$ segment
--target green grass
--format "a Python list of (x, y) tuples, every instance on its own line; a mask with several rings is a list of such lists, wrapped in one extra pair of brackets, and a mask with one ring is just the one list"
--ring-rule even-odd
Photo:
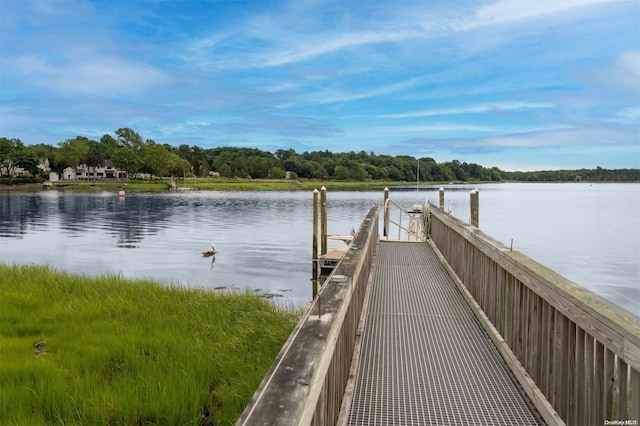
[[(241, 191), (279, 191), (296, 190), (311, 191), (325, 186), (329, 191), (360, 191), (381, 190), (385, 187), (391, 187), (401, 185), (414, 185), (415, 183), (407, 182), (366, 180), (368, 181), (322, 181), (303, 179), (286, 181), (282, 180), (268, 180), (216, 177), (198, 178), (177, 179), (174, 181), (178, 187), (196, 188), (200, 190)], [(90, 182), (81, 181), (70, 185), (58, 186), (53, 190), (76, 191), (118, 191), (124, 184), (126, 191), (168, 191), (168, 178), (158, 179), (152, 180), (130, 180), (126, 182), (110, 182), (106, 181)], [(38, 185), (24, 185), (13, 188), (25, 190), (39, 190), (43, 188)], [(422, 184), (429, 184), (438, 185), (442, 182), (422, 182)], [(0, 191), (10, 188), (0, 186)]]
[(301, 312), (275, 306), (255, 295), (167, 287), (148, 281), (130, 281), (117, 276), (91, 278), (60, 273), (46, 267), (32, 266), (25, 267), (0, 265), (0, 424), (75, 424), (144, 425), (151, 424), (218, 425), (233, 424), (246, 405), (299, 318)]
[[(285, 181), (287, 180), (267, 180), (235, 178), (213, 177), (215, 178), (187, 178), (185, 182), (183, 179), (176, 179), (175, 183), (179, 187), (196, 188), (200, 190), (245, 191), (257, 191), (300, 190), (311, 191), (316, 188), (319, 189), (324, 186), (329, 190), (381, 190), (386, 186), (405, 185), (407, 182), (378, 181), (364, 181), (360, 182), (352, 181), (320, 181), (304, 179)], [(167, 190), (166, 180), (152, 182), (131, 180), (127, 185), (127, 190)]]

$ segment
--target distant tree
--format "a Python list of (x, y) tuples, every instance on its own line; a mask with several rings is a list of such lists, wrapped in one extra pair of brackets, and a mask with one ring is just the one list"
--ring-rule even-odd
[(16, 150), (13, 157), (14, 163), (17, 167), (21, 167), (33, 175), (37, 175), (38, 171), (39, 159), (35, 150), (30, 147), (24, 147), (21, 149)]
[(367, 163), (363, 165), (363, 166), (368, 175), (374, 180), (386, 180), (389, 178), (388, 173), (388, 169), (375, 166)]
[(2, 176), (11, 176), (17, 168), (22, 168), (34, 175), (37, 174), (37, 165), (40, 163), (35, 149), (31, 147), (26, 147), (20, 139), (10, 139), (3, 137), (0, 140), (0, 168), (3, 171)]
[(282, 149), (278, 149), (275, 153), (275, 157), (281, 161), (284, 161), (289, 159), (293, 157), (297, 157), (295, 150), (291, 149), (286, 150)]
[(267, 163), (265, 159), (258, 156), (253, 156), (248, 158), (248, 169), (249, 175), (253, 178), (264, 178), (268, 177), (268, 168)]
[(114, 135), (105, 134), (97, 142), (81, 136), (59, 143), (57, 147), (41, 144), (26, 147), (19, 139), (0, 138), (0, 167), (6, 176), (17, 166), (36, 171), (38, 158), (48, 158), (52, 169), (60, 171), (66, 167), (84, 163), (96, 166), (109, 157), (116, 166), (133, 174), (139, 171), (145, 171), (156, 175), (179, 174), (188, 171), (200, 176), (208, 176), (210, 170), (217, 171), (224, 177), (283, 178), (288, 171), (293, 178), (301, 177), (313, 179), (360, 180), (370, 179), (415, 182), (419, 172), (420, 181), (499, 181), (503, 180), (530, 181), (640, 181), (640, 169), (627, 169), (609, 170), (599, 166), (595, 169), (565, 170), (545, 170), (529, 172), (508, 172), (495, 167), (487, 168), (479, 164), (453, 160), (449, 162), (438, 163), (431, 157), (417, 158), (405, 155), (377, 155), (373, 152), (331, 152), (327, 150), (298, 153), (293, 149), (279, 149), (272, 153), (254, 148), (222, 147), (205, 149), (184, 143), (177, 146), (166, 143), (160, 144), (151, 139), (144, 140), (136, 131), (126, 127), (115, 130)]
[(88, 138), (81, 136), (77, 136), (76, 138), (67, 140), (59, 144), (59, 147), (56, 153), (56, 166), (59, 172), (60, 172), (67, 167), (75, 167), (80, 164), (88, 163), (90, 148), (89, 144), (90, 140)]
[(121, 147), (130, 148), (136, 150), (140, 150), (144, 142), (141, 136), (136, 132), (129, 128), (118, 128), (114, 133), (116, 134), (118, 143)]
[(47, 158), (51, 160), (51, 158), (56, 155), (55, 154), (56, 149), (54, 146), (47, 144), (42, 143), (38, 144), (30, 145), (30, 149), (31, 147), (39, 158)]
[(467, 172), (459, 160), (453, 160), (444, 164), (452, 171), (454, 175), (456, 180), (461, 181), (469, 181), (469, 176)]
[(224, 163), (218, 169), (218, 171), (222, 177), (232, 177), (233, 173), (232, 169), (231, 168), (228, 164)]
[(273, 179), (284, 179), (286, 176), (285, 171), (281, 167), (275, 166), (271, 168), (271, 171), (269, 177)]
[(324, 173), (325, 173), (324, 169), (321, 164), (315, 161), (307, 160), (302, 163), (300, 176), (304, 178), (314, 179), (318, 179), (322, 178)]
[(142, 150), (143, 154), (140, 170), (146, 173), (158, 176), (181, 175), (187, 171), (191, 172), (191, 167), (190, 163), (176, 154), (167, 150), (164, 146), (153, 143), (147, 143)]
[(105, 159), (109, 159), (110, 156), (108, 150), (108, 146), (100, 142), (91, 140), (88, 141), (89, 151), (86, 156), (85, 159), (86, 164), (95, 166), (98, 165), (102, 165)]
[(337, 180), (348, 180), (349, 178), (349, 169), (345, 166), (341, 165), (337, 165), (334, 170), (334, 172), (333, 177)]
[(138, 172), (142, 166), (143, 160), (140, 155), (138, 151), (130, 147), (120, 147), (112, 154), (111, 159), (114, 165), (117, 167), (127, 171), (130, 175)]
[(118, 141), (112, 136), (108, 134), (104, 134), (100, 139), (100, 144), (103, 148), (107, 158), (110, 159), (113, 155), (120, 147)]
[(303, 176), (303, 173), (302, 164), (297, 156), (293, 157), (290, 157), (283, 161), (283, 165), (286, 171), (295, 172), (298, 176)]
[(498, 182), (496, 181), (501, 181), (502, 177), (500, 169), (496, 167), (492, 167), (490, 171), (490, 177), (491, 181)]
[(15, 145), (18, 140), (14, 139), (9, 139), (3, 136), (0, 140), (0, 167), (3, 176), (10, 176), (13, 168), (14, 160), (14, 154), (16, 147)]

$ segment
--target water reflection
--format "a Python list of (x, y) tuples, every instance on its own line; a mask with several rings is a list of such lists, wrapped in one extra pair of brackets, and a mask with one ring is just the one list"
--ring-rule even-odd
[[(76, 193), (45, 191), (37, 193), (0, 194), (0, 261), (7, 263), (40, 263), (73, 272), (93, 274), (110, 273), (139, 278), (152, 278), (164, 283), (211, 288), (257, 289), (295, 304), (302, 304), (311, 299), (312, 194), (308, 192), (207, 192), (151, 194), (131, 193), (121, 200), (115, 193)], [(480, 185), (480, 228), (489, 235), (508, 244), (514, 239), (514, 247), (561, 274), (640, 315), (640, 215), (640, 185), (536, 184)], [(382, 202), (383, 192), (328, 192), (328, 233), (344, 235), (357, 228), (372, 204)], [(392, 188), (392, 199), (407, 208), (427, 200), (437, 203), (440, 184), (420, 187)], [(445, 209), (463, 220), (469, 220), (469, 192), (475, 185), (446, 186)], [(202, 257), (215, 241), (217, 252), (213, 258)]]
[[(0, 260), (7, 263), (45, 263), (60, 269), (89, 274), (111, 273), (140, 278), (152, 278), (166, 283), (213, 288), (261, 288), (266, 293), (277, 296), (285, 294), (294, 304), (302, 304), (310, 299), (308, 268), (310, 260), (310, 228), (308, 220), (311, 206), (309, 195), (297, 194), (203, 192), (195, 194), (128, 194), (124, 200), (111, 193), (53, 193), (0, 195), (2, 218), (0, 224)], [(217, 256), (203, 257), (203, 252), (211, 249), (210, 241), (216, 241)]]

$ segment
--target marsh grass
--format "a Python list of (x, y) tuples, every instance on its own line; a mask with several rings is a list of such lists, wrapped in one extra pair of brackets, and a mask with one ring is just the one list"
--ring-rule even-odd
[[(404, 182), (384, 181), (320, 181), (304, 179), (287, 181), (283, 180), (256, 180), (240, 178), (211, 177), (207, 178), (187, 178), (186, 182), (181, 179), (174, 181), (179, 188), (193, 188), (201, 190), (236, 191), (287, 191), (296, 190), (309, 191), (324, 186), (329, 190), (355, 191), (372, 190), (381, 190), (386, 186), (390, 187), (408, 184)], [(111, 191), (116, 192), (124, 186), (127, 191), (162, 192), (168, 191), (168, 178), (158, 178), (153, 180), (132, 180), (125, 182), (108, 182), (104, 181), (94, 182), (79, 182), (56, 187), (48, 190), (73, 191)], [(29, 186), (19, 186), (15, 189), (30, 190), (40, 190), (42, 186), (36, 185)], [(9, 188), (0, 186), (0, 190)]]
[(133, 281), (114, 276), (91, 278), (60, 273), (46, 267), (0, 265), (0, 424), (99, 424), (130, 425), (149, 424), (212, 425), (233, 424), (246, 405), (299, 318), (302, 311), (275, 306), (255, 295), (241, 293), (219, 293), (200, 289), (168, 288), (149, 281)]
[[(404, 184), (402, 182), (380, 181), (320, 181), (304, 179), (294, 180), (257, 180), (239, 178), (235, 178), (213, 177), (215, 178), (207, 178), (187, 179), (186, 181), (176, 180), (176, 185), (180, 188), (196, 188), (200, 190), (241, 191), (287, 191), (298, 190), (309, 191), (324, 186), (331, 190), (381, 190), (386, 186), (391, 186)], [(130, 181), (127, 186), (127, 189), (134, 190), (152, 190), (167, 189), (166, 182), (154, 182)]]

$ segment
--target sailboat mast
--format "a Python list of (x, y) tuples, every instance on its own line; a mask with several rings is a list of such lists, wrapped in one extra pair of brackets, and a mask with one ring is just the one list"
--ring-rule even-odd
[(419, 191), (419, 158), (417, 161), (417, 177), (416, 190), (417, 194)]

